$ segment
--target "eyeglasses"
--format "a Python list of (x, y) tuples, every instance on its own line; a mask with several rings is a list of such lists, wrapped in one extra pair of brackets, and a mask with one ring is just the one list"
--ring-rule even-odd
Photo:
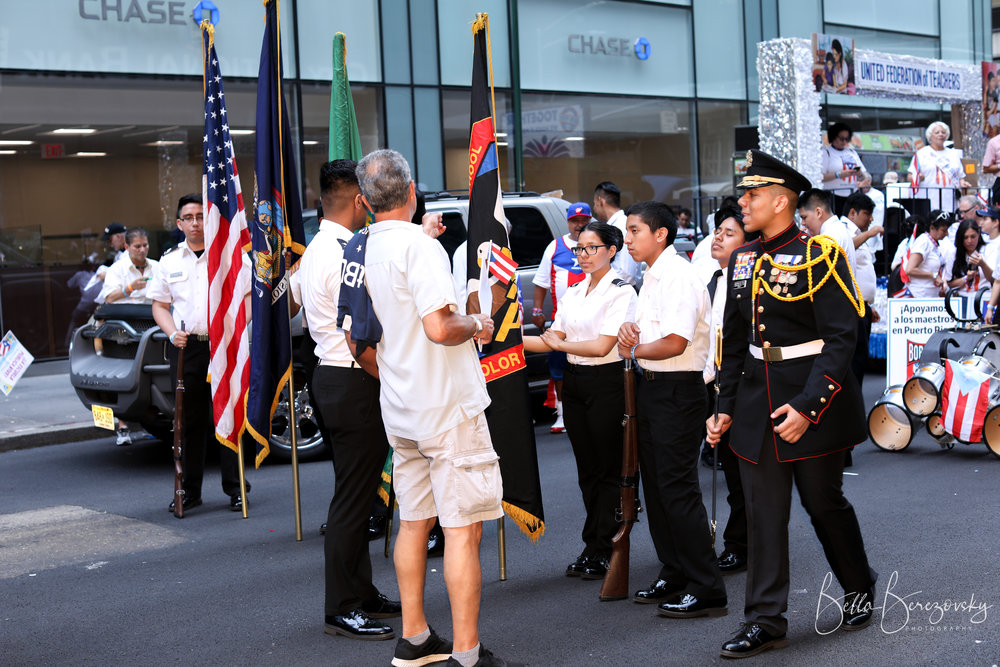
[(581, 254), (585, 254), (589, 256), (592, 256), (596, 254), (599, 248), (610, 248), (610, 245), (591, 245), (589, 246), (577, 246), (572, 249), (573, 254), (578, 256)]
[(190, 223), (196, 220), (203, 223), (204, 218), (203, 214), (187, 214), (189, 215), (182, 216), (181, 220), (187, 223)]
[(959, 208), (957, 211), (958, 214), (963, 216), (974, 210), (973, 208), (965, 209)]
[(851, 137), (849, 136), (851, 135), (838, 135), (835, 140), (844, 141), (849, 141)]

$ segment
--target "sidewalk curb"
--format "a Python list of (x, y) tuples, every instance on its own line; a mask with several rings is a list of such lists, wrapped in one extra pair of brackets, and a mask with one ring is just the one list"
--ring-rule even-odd
[(50, 427), (43, 430), (35, 430), (13, 435), (0, 437), (0, 452), (35, 448), (55, 444), (62, 444), (87, 440), (114, 437), (113, 432), (90, 425), (70, 424), (72, 425)]

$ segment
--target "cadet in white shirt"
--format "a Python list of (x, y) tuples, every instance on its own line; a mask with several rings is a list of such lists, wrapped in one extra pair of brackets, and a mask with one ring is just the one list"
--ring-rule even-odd
[(147, 297), (147, 287), (159, 269), (158, 262), (147, 257), (149, 248), (147, 231), (140, 228), (132, 228), (125, 233), (126, 248), (127, 252), (109, 268), (99, 298), (108, 303), (120, 302), (129, 303), (150, 303), (151, 299)]
[[(178, 349), (185, 348), (184, 366), (183, 433), (184, 511), (202, 504), (202, 485), (207, 447), (218, 446), (223, 490), (230, 499), (230, 509), (242, 512), (237, 453), (228, 447), (219, 445), (215, 435), (211, 389), (207, 379), (210, 357), (208, 333), (208, 257), (205, 247), (202, 195), (198, 192), (181, 197), (178, 205), (177, 226), (185, 233), (185, 241), (165, 254), (160, 261), (160, 269), (148, 289), (147, 295), (153, 302), (153, 315), (157, 324), (169, 338), (168, 354), (172, 378), (177, 379)], [(250, 259), (243, 253), (243, 265), (250, 271)], [(247, 481), (245, 491), (250, 492), (250, 485)], [(169, 509), (172, 513), (175, 506), (172, 502)]]
[[(715, 259), (720, 268), (708, 283), (708, 290), (712, 302), (709, 352), (703, 375), (709, 394), (706, 419), (714, 413), (716, 399), (714, 390), (715, 368), (715, 329), (722, 326), (726, 303), (730, 259), (735, 249), (759, 237), (758, 233), (745, 231), (742, 214), (739, 208), (721, 208), (716, 214), (716, 219), (720, 221), (715, 231), (711, 249), (711, 257)], [(748, 533), (745, 503), (738, 459), (729, 446), (729, 432), (727, 431), (718, 445), (718, 459), (724, 473), (728, 492), (727, 501), (730, 507), (729, 519), (723, 532), (724, 551), (718, 558), (719, 569), (726, 575), (747, 569)], [(709, 460), (709, 465), (714, 465), (714, 460)]]
[(606, 574), (617, 524), (615, 513), (620, 493), (624, 403), (623, 363), (616, 346), (618, 330), (624, 322), (633, 320), (637, 298), (634, 288), (620, 278), (611, 264), (623, 246), (623, 236), (617, 228), (602, 222), (590, 222), (583, 230), (573, 251), (586, 276), (583, 281), (568, 288), (562, 299), (552, 327), (539, 336), (524, 337), (524, 349), (534, 352), (561, 351), (567, 354), (563, 391), (564, 421), (577, 463), (578, 479), (586, 511), (582, 535), (584, 550), (566, 569), (566, 576), (579, 576), (585, 579), (601, 579)]
[(853, 235), (852, 239), (856, 253), (855, 280), (862, 298), (868, 306), (865, 310), (865, 315), (858, 320), (858, 332), (855, 351), (852, 361), (851, 368), (861, 387), (868, 360), (868, 348), (872, 322), (878, 320), (878, 314), (872, 308), (876, 291), (876, 274), (874, 266), (874, 255), (868, 240), (882, 231), (880, 227), (872, 225), (874, 206), (873, 199), (859, 191), (850, 195), (844, 204), (845, 216)]
[(319, 177), (324, 216), (319, 231), (309, 244), (291, 281), (292, 299), (304, 309), (318, 360), (313, 376), (313, 395), (331, 438), (336, 489), (328, 512), (324, 545), (325, 561), (325, 632), (357, 639), (380, 640), (395, 638), (393, 628), (377, 620), (401, 615), (399, 602), (389, 600), (374, 586), (368, 547), (368, 517), (389, 448), (381, 416), (378, 378), (363, 370), (353, 356), (344, 330), (337, 327), (344, 249), (356, 231), (365, 225), (366, 215), (357, 181), (355, 161), (342, 159), (322, 164)]
[[(594, 192), (592, 212), (595, 219), (601, 222), (605, 222), (617, 228), (622, 233), (623, 239), (626, 232), (626, 216), (621, 207), (621, 191), (613, 182), (605, 181), (597, 185)], [(645, 269), (644, 265), (633, 260), (628, 252), (618, 252), (613, 263), (613, 267), (623, 280), (637, 288), (641, 285), (643, 273)]]
[(814, 188), (801, 193), (798, 204), (798, 211), (804, 228), (811, 236), (824, 235), (829, 236), (835, 240), (840, 247), (852, 271), (856, 276), (857, 270), (857, 264), (855, 248), (853, 240), (853, 231), (848, 229), (850, 222), (842, 220), (831, 212), (829, 192)]
[(628, 208), (626, 244), (634, 260), (647, 262), (648, 267), (639, 296), (635, 321), (623, 323), (618, 336), (619, 355), (630, 357), (639, 365), (636, 382), (640, 469), (651, 537), (662, 565), (658, 579), (648, 588), (635, 592), (632, 600), (642, 603), (657, 603), (661, 615), (681, 618), (727, 614), (726, 591), (711, 542), (704, 534), (709, 523), (698, 482), (697, 461), (702, 430), (700, 420), (707, 398), (702, 374), (708, 357), (710, 305), (708, 292), (695, 270), (673, 247), (677, 226), (670, 208), (660, 202), (641, 202)]

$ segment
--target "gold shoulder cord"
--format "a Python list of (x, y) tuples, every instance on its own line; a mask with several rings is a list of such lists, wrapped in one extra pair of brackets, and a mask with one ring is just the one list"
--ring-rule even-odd
[[(753, 293), (755, 301), (762, 287), (771, 297), (784, 302), (793, 302), (808, 298), (812, 300), (814, 295), (832, 276), (861, 318), (865, 315), (865, 301), (860, 298), (855, 277), (848, 262), (848, 270), (853, 290), (844, 283), (835, 270), (835, 264), (841, 252), (839, 245), (830, 236), (821, 235), (808, 238), (806, 252), (806, 260), (804, 264), (788, 265), (776, 263), (769, 254), (763, 253), (756, 261), (753, 274)], [(781, 271), (792, 272), (807, 270), (808, 290), (800, 295), (786, 296), (774, 291), (769, 282), (761, 279), (761, 265), (765, 259), (769, 261), (771, 266)], [(812, 268), (824, 261), (829, 269), (819, 282), (814, 284)], [(821, 254), (813, 258), (812, 253), (814, 244), (820, 246)]]

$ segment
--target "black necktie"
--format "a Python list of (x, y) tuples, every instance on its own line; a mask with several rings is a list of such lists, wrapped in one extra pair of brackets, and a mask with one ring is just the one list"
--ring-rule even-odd
[(707, 289), (710, 297), (710, 302), (714, 302), (714, 298), (719, 278), (723, 275), (723, 269), (718, 269), (713, 275), (711, 279), (707, 285)]

